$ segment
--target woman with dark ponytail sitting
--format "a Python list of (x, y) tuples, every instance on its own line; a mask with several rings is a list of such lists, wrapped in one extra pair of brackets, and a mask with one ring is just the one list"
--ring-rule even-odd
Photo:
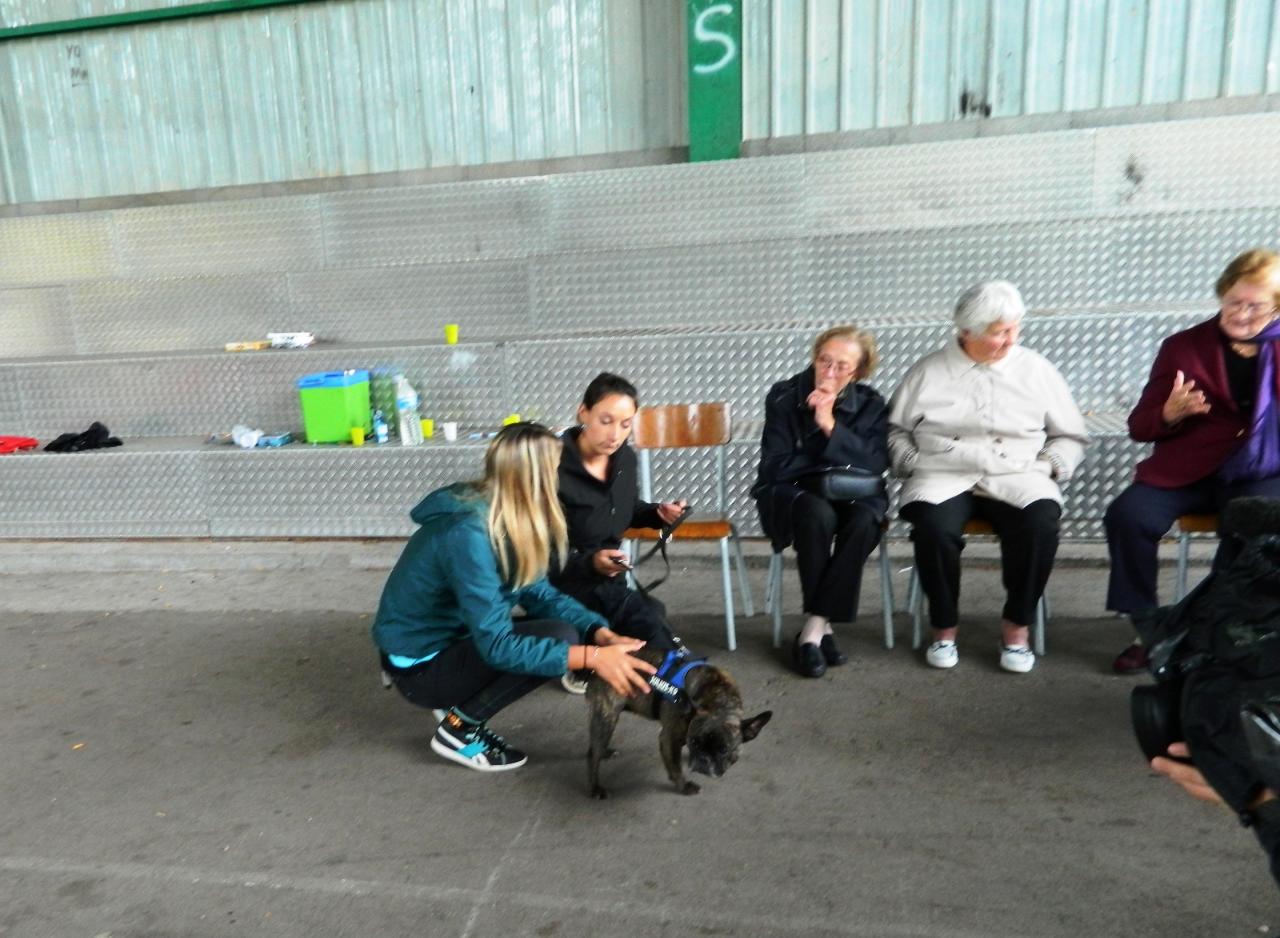
[[(678, 519), (687, 504), (681, 500), (662, 503), (648, 503), (639, 498), (636, 453), (627, 445), (638, 408), (636, 387), (619, 375), (603, 372), (589, 382), (577, 411), (578, 425), (565, 431), (559, 471), (559, 497), (567, 527), (569, 551), (562, 566), (551, 573), (552, 585), (604, 616), (617, 633), (643, 640), (650, 649), (669, 650), (676, 646), (661, 602), (627, 587), (627, 556), (620, 544), (628, 527), (659, 528)], [(563, 685), (572, 692), (585, 692), (585, 685), (567, 674)]]

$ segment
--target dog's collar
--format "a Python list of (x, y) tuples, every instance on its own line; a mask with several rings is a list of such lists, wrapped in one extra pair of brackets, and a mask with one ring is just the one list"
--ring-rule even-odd
[(685, 648), (681, 647), (667, 652), (662, 662), (655, 673), (649, 677), (649, 684), (654, 693), (673, 703), (689, 705), (688, 695), (685, 689), (685, 685), (688, 674), (696, 668), (706, 664), (707, 658), (693, 658)]

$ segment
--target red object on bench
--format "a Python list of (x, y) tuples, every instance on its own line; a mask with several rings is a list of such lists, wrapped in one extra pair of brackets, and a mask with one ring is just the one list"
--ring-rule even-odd
[(39, 441), (34, 438), (18, 436), (0, 436), (0, 454), (5, 454), (24, 449), (33, 449), (39, 445)]

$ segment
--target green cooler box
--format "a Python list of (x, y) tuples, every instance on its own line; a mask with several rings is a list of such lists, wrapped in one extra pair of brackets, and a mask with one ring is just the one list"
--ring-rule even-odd
[(368, 435), (372, 432), (369, 377), (368, 370), (347, 370), (306, 375), (296, 380), (307, 443), (337, 443), (350, 441), (350, 432), (353, 427), (362, 427)]

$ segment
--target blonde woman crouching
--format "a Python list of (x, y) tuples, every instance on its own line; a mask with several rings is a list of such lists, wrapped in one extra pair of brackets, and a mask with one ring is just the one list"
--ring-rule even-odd
[[(456, 484), (431, 492), (410, 514), (419, 525), (388, 578), (371, 632), (386, 672), (405, 699), (422, 708), (447, 710), (430, 744), (440, 756), (480, 771), (503, 771), (523, 765), (528, 757), (488, 729), (487, 720), (549, 678), (557, 678), (570, 669), (594, 671), (621, 694), (648, 693), (647, 677), (655, 668), (630, 654), (644, 643), (612, 633), (603, 618), (552, 588), (544, 578), (552, 552), (565, 555), (566, 525), (557, 496), (557, 470), (562, 443), (541, 425), (524, 423), (503, 427), (486, 451), (484, 479)], [(518, 603), (530, 618), (513, 622), (512, 609)]]

